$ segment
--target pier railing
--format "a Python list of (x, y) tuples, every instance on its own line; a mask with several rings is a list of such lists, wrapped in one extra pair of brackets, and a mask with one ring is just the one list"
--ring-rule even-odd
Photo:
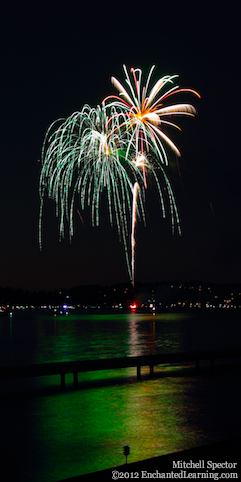
[(54, 375), (60, 375), (61, 387), (63, 390), (65, 386), (65, 375), (73, 372), (73, 378), (74, 388), (78, 387), (78, 373), (83, 372), (136, 367), (137, 371), (137, 379), (141, 380), (141, 367), (150, 366), (150, 377), (152, 378), (154, 374), (154, 366), (168, 364), (172, 365), (178, 363), (195, 363), (196, 369), (196, 373), (199, 373), (200, 365), (200, 361), (209, 359), (211, 371), (214, 367), (214, 360), (241, 356), (241, 348), (236, 349), (225, 349), (175, 353), (169, 353), (150, 355), (125, 357), (105, 358), (64, 362), (58, 362), (38, 364), (28, 365), (0, 367), (0, 380), (25, 378), (34, 377)]

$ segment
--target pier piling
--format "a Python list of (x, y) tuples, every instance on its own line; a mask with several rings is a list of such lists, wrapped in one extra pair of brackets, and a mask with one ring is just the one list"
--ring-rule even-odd
[(137, 365), (137, 380), (140, 381), (141, 379), (141, 366), (139, 365)]
[(77, 389), (78, 385), (78, 373), (76, 370), (73, 374), (74, 388)]
[(61, 372), (61, 389), (64, 390), (65, 388), (65, 373), (63, 372)]

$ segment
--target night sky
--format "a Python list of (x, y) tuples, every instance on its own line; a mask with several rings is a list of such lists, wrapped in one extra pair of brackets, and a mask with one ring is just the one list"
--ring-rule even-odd
[[(178, 280), (199, 280), (223, 283), (241, 282), (241, 238), (240, 219), (241, 203), (240, 180), (240, 17), (239, 2), (156, 1), (143, 4), (136, 2), (85, 2), (62, 1), (6, 2), (1, 8), (1, 202), (0, 215), (1, 231), (0, 286), (37, 290), (91, 284), (108, 284), (129, 282), (123, 246), (119, 241), (116, 228), (110, 228), (104, 196), (101, 207), (101, 227), (92, 229), (88, 210), (83, 213), (84, 226), (76, 212), (74, 218), (75, 235), (70, 245), (67, 228), (65, 239), (59, 244), (59, 234), (54, 202), (46, 199), (43, 221), (43, 252), (39, 248), (38, 242), (40, 157), (43, 139), (48, 126), (58, 117), (66, 117), (87, 103), (94, 107), (106, 96), (116, 92), (109, 79), (113, 75), (124, 83), (123, 63), (129, 67), (142, 67), (145, 79), (151, 66), (155, 63), (154, 80), (166, 74), (179, 74), (179, 86), (193, 88), (200, 93), (201, 99), (187, 94), (186, 101), (195, 105), (199, 115), (194, 119), (178, 119), (182, 132), (174, 137), (182, 154), (179, 160), (179, 172), (174, 154), (170, 155), (170, 163), (167, 172), (175, 194), (181, 220), (182, 236), (171, 236), (170, 219), (162, 219), (155, 186), (151, 186), (147, 194), (147, 226), (137, 224), (136, 237), (136, 280), (143, 282)], [(76, 202), (75, 211), (80, 207)]]

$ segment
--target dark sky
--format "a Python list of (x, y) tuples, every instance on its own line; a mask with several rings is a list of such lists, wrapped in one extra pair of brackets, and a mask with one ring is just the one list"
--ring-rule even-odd
[(179, 160), (180, 176), (177, 168), (175, 156), (171, 156), (168, 171), (178, 205), (182, 228), (182, 236), (172, 236), (169, 220), (163, 222), (154, 188), (147, 195), (147, 227), (137, 224), (136, 237), (136, 279), (143, 282), (194, 279), (215, 282), (241, 282), (240, 175), (240, 46), (240, 23), (239, 2), (158, 1), (154, 2), (109, 2), (54, 1), (14, 2), (10, 0), (1, 9), (1, 207), (0, 212), (1, 232), (0, 285), (32, 290), (68, 287), (84, 284), (109, 284), (129, 281), (122, 244), (118, 240), (116, 229), (110, 227), (103, 199), (101, 228), (91, 228), (89, 211), (83, 212), (85, 227), (75, 212), (75, 234), (71, 245), (66, 230), (66, 238), (60, 244), (54, 202), (46, 199), (43, 222), (43, 252), (39, 251), (38, 238), (39, 198), (38, 189), (42, 141), (49, 125), (58, 117), (66, 117), (87, 103), (94, 107), (107, 95), (116, 92), (109, 79), (113, 75), (124, 83), (123, 62), (129, 67), (141, 67), (146, 77), (151, 66), (155, 63), (154, 80), (166, 74), (180, 74), (180, 86), (195, 88), (201, 95), (201, 100), (189, 96), (186, 101), (194, 103), (198, 111), (198, 117), (179, 122), (183, 129), (177, 140), (182, 156)]

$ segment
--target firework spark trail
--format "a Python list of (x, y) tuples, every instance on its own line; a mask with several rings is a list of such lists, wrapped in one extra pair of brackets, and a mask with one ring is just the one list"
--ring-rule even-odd
[[(134, 158), (133, 164), (143, 173), (143, 185), (141, 190), (138, 182), (135, 182), (133, 189), (132, 212), (132, 220), (131, 243), (131, 259), (132, 275), (131, 279), (134, 288), (135, 280), (135, 272), (134, 268), (135, 264), (135, 247), (136, 243), (135, 238), (135, 231), (137, 220), (137, 214), (141, 217), (145, 224), (145, 215), (143, 202), (145, 201), (144, 193), (147, 188), (147, 184), (146, 182), (147, 176), (153, 176), (157, 187), (160, 200), (162, 216), (166, 218), (166, 212), (162, 189), (160, 182), (153, 165), (143, 154), (139, 154), (135, 160)], [(174, 234), (176, 228), (179, 235), (181, 235), (181, 230), (179, 217), (173, 190), (166, 174), (162, 166), (158, 169), (161, 170), (169, 201), (170, 214), (171, 220), (172, 234)], [(138, 207), (138, 198), (141, 205), (141, 216), (140, 215)]]
[(132, 283), (134, 287), (135, 272), (134, 274), (135, 256), (135, 228), (136, 224), (137, 206), (137, 200), (138, 192), (140, 188), (139, 184), (136, 182), (134, 185), (133, 191), (133, 195), (132, 214), (132, 229), (131, 238), (132, 258)]

